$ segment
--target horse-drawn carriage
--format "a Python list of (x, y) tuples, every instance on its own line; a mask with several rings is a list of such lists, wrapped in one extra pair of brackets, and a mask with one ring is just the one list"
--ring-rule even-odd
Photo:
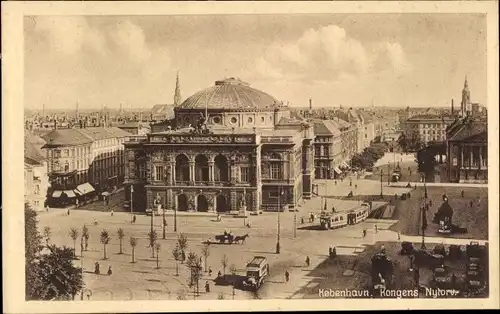
[(232, 244), (234, 243), (243, 244), (249, 236), (250, 235), (246, 234), (242, 236), (235, 236), (229, 232), (225, 231), (224, 234), (218, 235), (215, 236), (216, 243), (223, 244)]

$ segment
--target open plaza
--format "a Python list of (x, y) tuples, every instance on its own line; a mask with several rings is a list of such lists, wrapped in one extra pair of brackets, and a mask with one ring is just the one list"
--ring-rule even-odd
[[(353, 176), (341, 180), (317, 180), (319, 195), (300, 203), (297, 212), (265, 212), (260, 215), (238, 218), (224, 214), (218, 222), (214, 213), (166, 213), (166, 232), (163, 240), (162, 215), (154, 216), (154, 228), (158, 234), (159, 251), (158, 264), (149, 246), (148, 233), (151, 227), (151, 216), (136, 213), (136, 223), (131, 222), (132, 214), (122, 209), (123, 193), (111, 196), (109, 205), (99, 201), (73, 210), (55, 209), (39, 213), (39, 228), (42, 233), (45, 227), (51, 227), (50, 243), (72, 247), (74, 243), (69, 234), (71, 228), (78, 229), (80, 234), (84, 225), (88, 228), (90, 236), (88, 249), (81, 252), (79, 237), (76, 243), (76, 265), (82, 266), (85, 285), (84, 298), (94, 300), (138, 300), (193, 299), (316, 298), (320, 289), (365, 289), (370, 283), (370, 256), (383, 244), (398, 267), (398, 286), (402, 288), (409, 284), (410, 278), (404, 279), (409, 258), (397, 254), (402, 241), (421, 243), (419, 213), (423, 195), (423, 186), (406, 188), (404, 183), (389, 185), (385, 181), (382, 187), (384, 198), (380, 199), (380, 182)], [(433, 203), (428, 214), (429, 226), (425, 239), (428, 244), (465, 245), (474, 240), (484, 243), (487, 238), (487, 187), (427, 186), (429, 196)], [(209, 244), (209, 253), (199, 285), (199, 294), (194, 293), (194, 287), (189, 285), (190, 275), (188, 267), (174, 259), (172, 252), (176, 245), (178, 234), (184, 234), (188, 240), (187, 251), (202, 256), (203, 242), (225, 231), (241, 236), (248, 234), (247, 240), (241, 244)], [(326, 205), (328, 211), (334, 206), (338, 212), (358, 208), (366, 200), (372, 200), (374, 204), (392, 205), (391, 214), (383, 219), (369, 218), (356, 224), (333, 230), (319, 230), (319, 220), (310, 223), (310, 214), (319, 215)], [(266, 256), (270, 266), (270, 277), (256, 293), (235, 289), (230, 285), (215, 285), (214, 280), (219, 272), (229, 274), (231, 269), (240, 275), (245, 276), (245, 266), (255, 256)], [(447, 195), (454, 210), (454, 222), (468, 229), (467, 234), (443, 236), (437, 233), (435, 225), (430, 222), (432, 214), (440, 204), (443, 193)], [(106, 248), (108, 258), (104, 259), (104, 248), (100, 241), (100, 233), (104, 229), (110, 233), (111, 240)], [(131, 236), (138, 239), (133, 263), (129, 240)], [(333, 261), (327, 256), (331, 247), (336, 247), (338, 257)], [(120, 227), (124, 230), (121, 255), (117, 231)], [(394, 200), (394, 194), (410, 193), (412, 198)], [(278, 237), (278, 220), (280, 227), (280, 254), (276, 254), (276, 244)], [(101, 275), (94, 274), (94, 264), (100, 263)], [(221, 265), (225, 255), (227, 259), (226, 269)], [(285, 270), (290, 274), (290, 281), (285, 280)], [(113, 271), (111, 276), (105, 274), (110, 266)], [(309, 267), (305, 262), (306, 257), (311, 258)], [(210, 292), (204, 290), (208, 281)], [(345, 197), (352, 191), (354, 197)]]

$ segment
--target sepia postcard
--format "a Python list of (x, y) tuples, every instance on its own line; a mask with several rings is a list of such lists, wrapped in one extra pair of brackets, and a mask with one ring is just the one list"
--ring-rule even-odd
[(314, 2), (46, 2), (2, 2), (2, 89), (3, 301), (5, 313), (87, 313), (291, 310), (487, 309), (499, 308), (498, 91), (498, 14), (496, 1), (432, 2)]

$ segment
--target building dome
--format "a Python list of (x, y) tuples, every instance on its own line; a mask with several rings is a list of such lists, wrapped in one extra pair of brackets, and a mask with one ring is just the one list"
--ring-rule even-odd
[(227, 109), (231, 110), (246, 109), (255, 109), (260, 110), (265, 109), (269, 110), (278, 105), (278, 101), (270, 95), (261, 91), (250, 87), (249, 84), (238, 79), (232, 78), (228, 78), (220, 81), (216, 81), (214, 86), (198, 92), (188, 98), (181, 104), (179, 108), (184, 109)]

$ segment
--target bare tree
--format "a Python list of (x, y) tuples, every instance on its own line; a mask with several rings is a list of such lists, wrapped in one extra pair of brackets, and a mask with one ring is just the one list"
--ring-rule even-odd
[(172, 250), (172, 254), (176, 263), (176, 276), (179, 276), (178, 262), (181, 258), (181, 251), (178, 245), (176, 245), (176, 247)]
[(207, 263), (208, 258), (210, 254), (210, 246), (207, 244), (202, 247), (201, 252), (204, 258), (204, 264), (205, 272), (209, 271), (208, 270)]
[(197, 254), (190, 252), (187, 257), (187, 261), (186, 263), (187, 265), (190, 269), (191, 276), (190, 280), (190, 284), (196, 287), (196, 295), (200, 294), (199, 293), (199, 281), (201, 278), (201, 270), (202, 272), (201, 260), (199, 256)]
[(181, 261), (183, 264), (185, 257), (185, 252), (188, 247), (188, 240), (186, 236), (182, 233), (178, 236), (177, 243), (177, 244), (181, 252)]
[(137, 238), (133, 237), (130, 237), (130, 245), (132, 249), (132, 263), (135, 263), (135, 247), (137, 246), (138, 242)]
[(223, 268), (223, 272), (224, 276), (226, 274), (225, 272), (228, 265), (228, 259), (226, 255), (227, 254), (224, 254), (221, 260), (221, 264)]
[(85, 240), (85, 250), (87, 250), (88, 246), (88, 241), (90, 236), (89, 233), (88, 227), (85, 224), (82, 229), (82, 236)]
[(71, 238), (73, 241), (74, 246), (73, 247), (73, 254), (76, 258), (76, 241), (79, 235), (79, 231), (74, 228), (71, 228), (69, 234)]
[(148, 237), (150, 245), (150, 247), (152, 251), (152, 257), (154, 258), (155, 256), (154, 251), (155, 253), (155, 249), (154, 246), (158, 238), (157, 232), (154, 230), (150, 230), (148, 233)]
[(107, 256), (106, 245), (110, 243), (109, 242), (111, 239), (107, 230), (105, 229), (104, 228), (101, 232), (100, 237), (100, 241), (102, 245), (103, 243), (104, 253), (104, 258), (102, 259), (106, 260), (107, 258)]
[(122, 247), (122, 242), (125, 236), (124, 230), (121, 228), (120, 227), (117, 231), (117, 235), (119, 240), (119, 247), (120, 249), (119, 254), (123, 254)]
[(44, 227), (44, 231), (43, 234), (46, 240), (46, 243), (48, 247), (49, 245), (51, 234), (51, 228), (47, 226), (48, 227)]
[(156, 259), (157, 269), (159, 269), (159, 253), (161, 248), (161, 244), (159, 243), (155, 243)]

